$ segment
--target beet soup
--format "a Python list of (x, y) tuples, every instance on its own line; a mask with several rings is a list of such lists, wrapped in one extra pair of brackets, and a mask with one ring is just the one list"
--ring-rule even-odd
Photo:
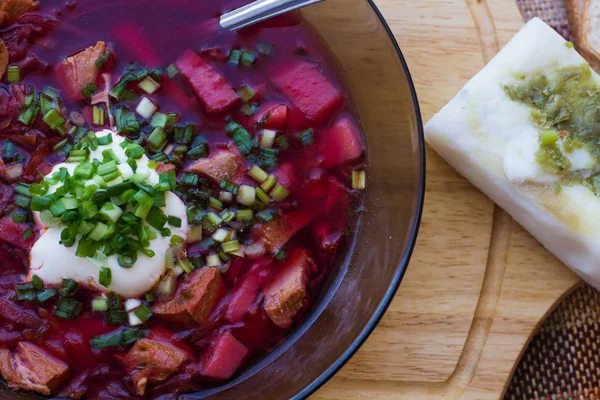
[(9, 388), (54, 397), (99, 399), (138, 398), (168, 398), (222, 384), (281, 344), (318, 302), (330, 279), (335, 275), (353, 237), (365, 187), (365, 145), (352, 100), (325, 47), (298, 14), (290, 14), (235, 33), (219, 29), (218, 16), (249, 1), (130, 0), (124, 1), (5, 0), (0, 5), (0, 373)]

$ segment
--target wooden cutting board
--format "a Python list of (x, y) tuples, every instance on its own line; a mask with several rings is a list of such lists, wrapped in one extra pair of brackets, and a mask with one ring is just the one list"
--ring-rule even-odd
[[(580, 284), (580, 280), (507, 215), (427, 148), (427, 189), (423, 221), (416, 250), (398, 293), (382, 321), (363, 347), (333, 379), (314, 395), (314, 399), (441, 399), (497, 399), (502, 396), (521, 355), (537, 326), (562, 298)], [(424, 121), (428, 120), (459, 91), (462, 86), (490, 60), (524, 23), (514, 0), (375, 0), (394, 33), (406, 58), (417, 89)]]

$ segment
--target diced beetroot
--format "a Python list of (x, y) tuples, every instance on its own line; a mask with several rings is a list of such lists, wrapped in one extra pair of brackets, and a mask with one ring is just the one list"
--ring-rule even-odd
[(259, 109), (255, 115), (255, 123), (262, 121), (266, 116), (266, 119), (262, 127), (266, 129), (270, 129), (277, 130), (282, 129), (286, 126), (287, 122), (288, 110), (287, 106), (282, 104), (275, 104), (271, 103), (263, 106)]
[(267, 252), (275, 253), (282, 247), (299, 231), (311, 222), (315, 217), (317, 212), (313, 209), (309, 210), (303, 209), (288, 213), (279, 218), (254, 228), (252, 234), (256, 241), (261, 241), (264, 245)]
[(252, 305), (256, 300), (261, 284), (260, 274), (270, 263), (266, 258), (255, 262), (227, 301), (228, 305), (226, 316), (227, 320), (233, 323), (239, 322), (243, 320)]
[(288, 162), (280, 165), (272, 174), (277, 178), (277, 181), (288, 188), (292, 188), (295, 182), (295, 174), (293, 165)]
[(188, 81), (203, 104), (209, 113), (218, 113), (223, 112), (239, 103), (241, 99), (220, 73), (211, 66), (201, 57), (189, 49), (177, 60), (176, 65), (179, 70)]
[(8, 218), (4, 218), (0, 220), (0, 239), (7, 242), (12, 244), (25, 250), (31, 249), (34, 239), (34, 235), (29, 236), (26, 240), (23, 237), (23, 233), (28, 229), (30, 229), (30, 227), (26, 225), (12, 221), (13, 220)]
[(317, 146), (319, 154), (324, 157), (322, 168), (328, 168), (336, 166), (345, 162), (359, 158), (362, 154), (364, 150), (363, 142), (357, 124), (348, 117), (344, 116), (338, 120), (332, 127), (324, 131), (317, 139)]
[(44, 321), (35, 314), (30, 311), (26, 310), (22, 308), (18, 305), (6, 298), (0, 297), (0, 316), (16, 324), (27, 327), (32, 328), (38, 328), (43, 325)]
[(128, 22), (128, 23), (119, 25), (112, 29), (112, 33), (117, 37), (119, 42), (132, 57), (141, 62), (146, 66), (151, 68), (155, 68), (161, 65), (160, 57), (155, 52), (155, 48), (146, 38), (143, 32), (143, 27), (135, 23)]
[(287, 95), (290, 99), (310, 121), (317, 123), (323, 123), (330, 119), (341, 105), (343, 98), (339, 91), (318, 71), (316, 66), (305, 61), (300, 61), (294, 64), (289, 65), (277, 72), (272, 77), (273, 81), (285, 95)]
[(290, 327), (296, 314), (304, 307), (307, 295), (306, 288), (306, 284), (308, 277), (308, 269), (313, 263), (305, 250), (296, 248), (291, 253), (286, 264), (270, 285), (264, 289), (265, 299), (265, 305), (264, 309), (275, 325), (284, 328)]
[(203, 365), (201, 374), (206, 377), (222, 380), (226, 380), (230, 378), (240, 366), (248, 353), (248, 348), (238, 341), (230, 332), (226, 331), (219, 334), (212, 344), (205, 352), (203, 356)]

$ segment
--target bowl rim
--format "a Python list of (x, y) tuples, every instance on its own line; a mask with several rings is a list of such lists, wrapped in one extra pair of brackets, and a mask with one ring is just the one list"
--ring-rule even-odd
[(420, 160), (418, 192), (417, 197), (416, 213), (406, 251), (400, 262), (398, 270), (379, 305), (363, 329), (347, 349), (339, 358), (311, 383), (294, 396), (293, 400), (305, 399), (319, 389), (343, 367), (362, 346), (377, 326), (387, 310), (396, 293), (405, 274), (415, 247), (422, 217), (426, 184), (426, 159), (424, 131), (421, 113), (415, 86), (405, 58), (392, 30), (373, 0), (367, 0), (388, 34), (405, 74), (414, 107), (417, 129)]

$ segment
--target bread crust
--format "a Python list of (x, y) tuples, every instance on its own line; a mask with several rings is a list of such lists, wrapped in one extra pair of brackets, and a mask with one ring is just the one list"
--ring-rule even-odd
[(580, 54), (589, 62), (591, 67), (596, 71), (600, 71), (600, 54), (592, 49), (594, 48), (589, 44), (588, 37), (593, 27), (590, 26), (590, 11), (593, 0), (565, 0), (565, 5), (567, 9), (568, 17), (571, 30), (572, 40)]

